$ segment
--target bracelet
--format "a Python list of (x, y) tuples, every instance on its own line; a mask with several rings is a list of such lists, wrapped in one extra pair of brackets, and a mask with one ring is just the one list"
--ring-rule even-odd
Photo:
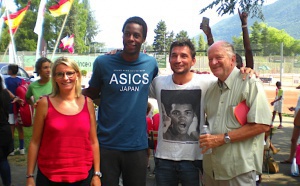
[(243, 28), (245, 28), (247, 27), (247, 24), (245, 25), (240, 26)]
[(25, 176), (27, 177), (25, 178), (34, 178), (34, 174), (29, 174)]

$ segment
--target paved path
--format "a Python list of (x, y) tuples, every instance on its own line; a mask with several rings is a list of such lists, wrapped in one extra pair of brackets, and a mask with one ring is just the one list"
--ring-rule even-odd
[[(283, 129), (279, 129), (275, 130), (275, 133), (272, 139), (273, 144), (278, 148), (282, 150), (277, 154), (273, 156), (276, 161), (280, 161), (285, 159), (288, 157), (289, 151), (291, 132), (292, 134), (293, 123), (292, 125), (293, 118), (283, 117), (284, 124), (283, 125)], [(290, 177), (290, 164), (279, 164), (280, 168), (280, 173), (274, 174), (269, 174), (263, 173), (263, 181), (261, 186), (273, 186), (288, 185), (286, 186), (295, 185), (300, 185), (300, 177)], [(26, 172), (26, 166), (18, 166), (11, 164), (12, 178), (12, 182), (14, 186), (25, 186), (26, 180), (25, 176)], [(155, 186), (155, 176), (151, 170), (147, 176), (147, 186)], [(154, 167), (153, 156), (150, 160), (152, 169)], [(274, 127), (278, 126), (278, 121), (277, 123), (275, 119)], [(1, 184), (0, 182), (0, 186), (2, 186)]]

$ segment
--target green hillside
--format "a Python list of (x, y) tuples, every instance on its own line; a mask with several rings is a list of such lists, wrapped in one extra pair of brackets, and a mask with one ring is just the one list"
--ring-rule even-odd
[[(265, 22), (269, 26), (274, 27), (280, 30), (285, 30), (288, 34), (296, 39), (300, 39), (300, 19), (299, 15), (300, 7), (300, 0), (279, 0), (274, 3), (263, 7), (263, 12), (265, 19), (264, 21), (259, 19), (255, 19), (249, 18), (248, 23), (248, 29), (256, 21), (261, 22)], [(240, 19), (237, 14), (233, 16), (223, 20), (212, 26), (212, 32), (214, 37), (216, 41), (219, 40), (223, 40), (232, 41), (233, 36), (239, 37), (242, 31)], [(250, 29), (249, 30), (251, 33)]]

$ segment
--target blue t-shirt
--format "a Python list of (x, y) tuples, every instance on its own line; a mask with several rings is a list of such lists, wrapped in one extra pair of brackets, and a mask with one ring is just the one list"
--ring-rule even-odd
[[(18, 86), (22, 83), (22, 79), (21, 79), (17, 77), (7, 77), (5, 80), (5, 82), (7, 89), (15, 95), (16, 94), (16, 90)], [(9, 111), (10, 114), (13, 113), (13, 104), (10, 104)]]
[(152, 81), (158, 72), (158, 68), (156, 59), (145, 54), (141, 53), (136, 61), (130, 62), (125, 61), (121, 56), (119, 52), (115, 55), (105, 55), (97, 57), (93, 66), (93, 73), (89, 85), (92, 87), (101, 89), (100, 98), (101, 99), (98, 114), (98, 138), (100, 145), (104, 148), (125, 151), (131, 151), (140, 150), (148, 148), (146, 129), (146, 113), (149, 87)]

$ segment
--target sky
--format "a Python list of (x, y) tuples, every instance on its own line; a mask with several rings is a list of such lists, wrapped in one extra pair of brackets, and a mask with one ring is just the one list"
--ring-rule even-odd
[[(228, 15), (222, 17), (217, 14), (216, 10), (210, 10), (200, 15), (200, 10), (210, 4), (214, 0), (151, 0), (147, 1), (139, 0), (90, 0), (90, 4), (100, 28), (100, 32), (94, 40), (98, 42), (104, 42), (106, 47), (118, 48), (122, 48), (122, 27), (127, 18), (134, 16), (138, 16), (142, 18), (146, 21), (148, 28), (148, 33), (146, 41), (149, 45), (152, 45), (155, 34), (154, 32), (160, 20), (165, 21), (168, 32), (174, 31), (175, 35), (183, 30), (188, 32), (189, 37), (193, 37), (198, 35), (203, 32), (199, 29), (202, 17), (206, 17), (210, 18), (210, 27), (225, 18), (229, 17)], [(272, 3), (277, 0), (265, 0), (266, 4)]]
[[(167, 32), (174, 31), (175, 35), (183, 30), (188, 32), (189, 37), (194, 37), (203, 32), (199, 27), (203, 17), (208, 17), (210, 20), (210, 26), (212, 26), (223, 19), (230, 17), (227, 15), (222, 17), (217, 14), (216, 9), (206, 11), (206, 12), (200, 15), (200, 10), (210, 4), (214, 0), (147, 0), (149, 1), (137, 0), (90, 0), (91, 8), (94, 12), (95, 17), (100, 29), (99, 33), (95, 38), (95, 42), (104, 42), (106, 47), (111, 48), (123, 48), (122, 39), (122, 27), (127, 18), (134, 16), (141, 16), (146, 22), (148, 27), (147, 44), (152, 45), (155, 36), (154, 29), (156, 29), (160, 20), (165, 21), (167, 28)], [(15, 9), (14, 2), (13, 0), (1, 0), (11, 9)], [(265, 4), (269, 4), (274, 2), (277, 0), (265, 0)]]

